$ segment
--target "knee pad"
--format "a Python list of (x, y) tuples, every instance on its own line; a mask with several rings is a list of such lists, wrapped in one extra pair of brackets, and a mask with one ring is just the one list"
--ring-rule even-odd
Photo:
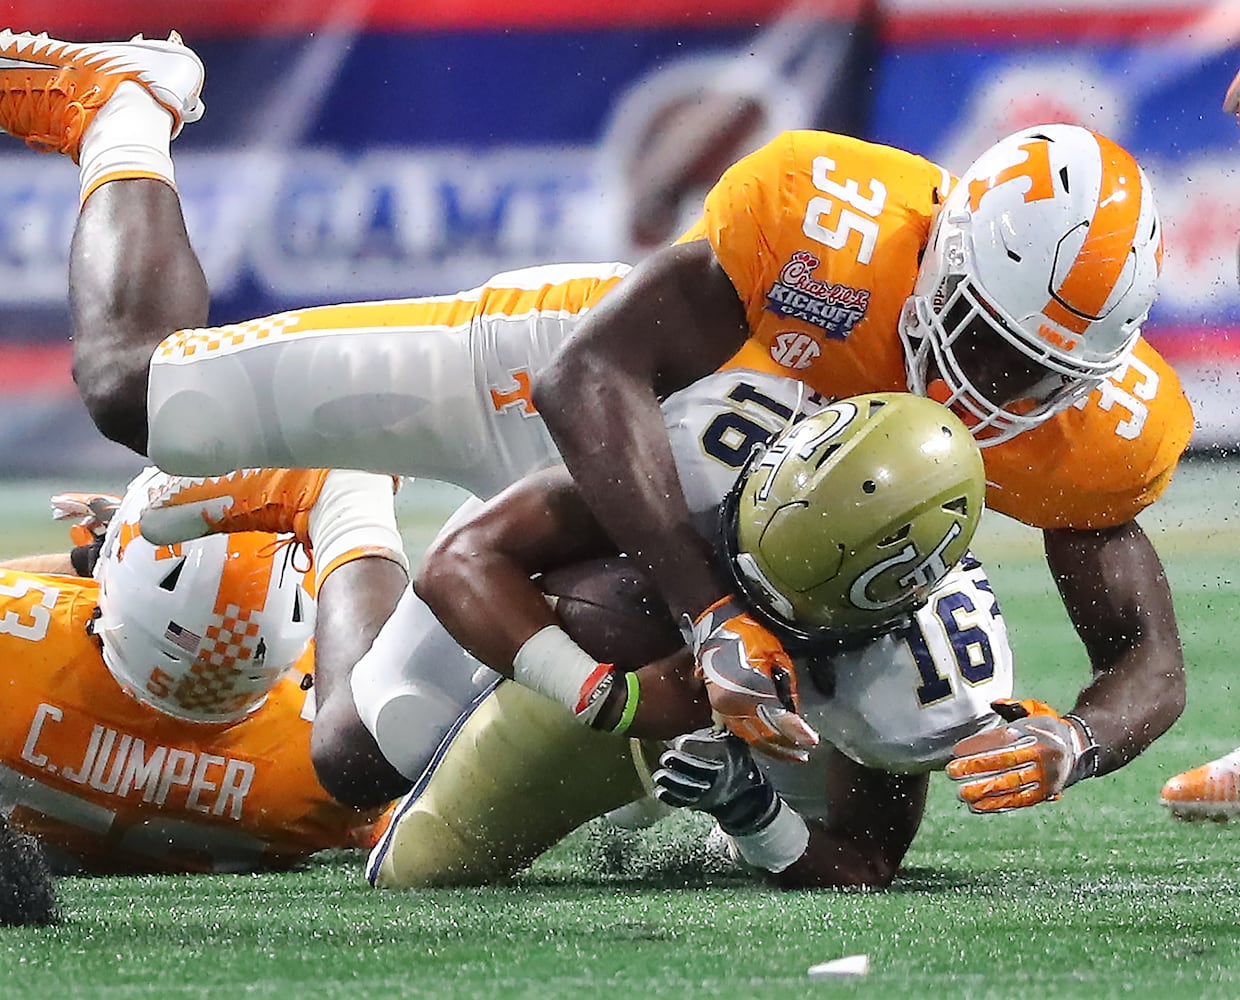
[(399, 772), (413, 782), (425, 771), (437, 749), (459, 718), (501, 678), (483, 666), (456, 643), (412, 589), (407, 589), (370, 647), (351, 672), (350, 685), (357, 714), (387, 761)]

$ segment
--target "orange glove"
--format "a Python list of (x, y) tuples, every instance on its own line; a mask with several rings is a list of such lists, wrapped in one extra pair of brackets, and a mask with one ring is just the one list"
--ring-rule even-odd
[(1064, 788), (1096, 772), (1099, 751), (1086, 724), (1074, 716), (1062, 717), (1052, 708), (1041, 701), (1004, 699), (992, 703), (992, 708), (1008, 725), (974, 735), (957, 743), (946, 769), (948, 776), (959, 783), (958, 796), (974, 813), (992, 813), (1006, 811), (1057, 799)]
[(798, 708), (796, 674), (791, 660), (778, 638), (745, 611), (736, 598), (726, 597), (711, 606), (692, 624), (696, 675), (704, 681), (715, 721), (759, 751), (778, 758), (803, 762), (808, 759), (808, 749), (818, 744), (819, 736), (797, 713)]

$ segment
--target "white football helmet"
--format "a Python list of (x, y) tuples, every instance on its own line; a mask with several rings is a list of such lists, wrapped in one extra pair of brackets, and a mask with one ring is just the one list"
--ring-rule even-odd
[[(935, 398), (961, 412), (982, 446), (996, 444), (1035, 426), (1082, 398), (1126, 361), (1155, 297), (1162, 256), (1162, 231), (1149, 182), (1132, 156), (1112, 141), (1079, 125), (1049, 124), (1024, 129), (996, 143), (970, 166), (949, 194), (934, 223), (912, 297), (907, 300), (899, 323), (910, 391)], [(1007, 367), (1028, 369), (1019, 399), (993, 399), (977, 381), (977, 360), (969, 354), (980, 346), (983, 358), (991, 332), (1011, 347)]]
[(99, 612), (92, 629), (102, 642), (103, 658), (116, 680), (134, 697), (171, 716), (197, 722), (218, 723), (238, 720), (261, 704), (282, 673), (296, 662), (313, 633), (315, 604), (302, 585), (303, 572), (292, 565), (296, 546), (280, 543), (286, 537), (254, 532), (212, 536), (158, 548), (139, 536), (138, 519), (150, 488), (163, 482), (164, 474), (150, 469), (133, 482), (110, 525), (94, 575), (100, 581)]

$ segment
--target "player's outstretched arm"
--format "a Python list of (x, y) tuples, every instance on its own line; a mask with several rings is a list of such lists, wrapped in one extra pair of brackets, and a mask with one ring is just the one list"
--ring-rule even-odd
[(1161, 564), (1147, 537), (1134, 521), (1108, 530), (1045, 532), (1047, 559), (1073, 624), (1085, 644), (1094, 676), (1065, 715), (1037, 700), (995, 702), (993, 708), (1007, 724), (958, 742), (946, 771), (958, 784), (958, 794), (974, 813), (1000, 812), (1057, 799), (1062, 791), (1082, 779), (1114, 770), (1131, 761), (1172, 725), (1183, 710), (1185, 699), (1183, 660), (1171, 597)]
[(1048, 563), (1071, 619), (1086, 648), (1094, 679), (1083, 689), (1072, 712), (1087, 724), (1099, 748), (1097, 774), (1104, 774), (1123, 766), (1140, 754), (1178, 719), (1185, 705), (1184, 661), (1172, 597), (1161, 561), (1143, 529), (1134, 521), (1113, 528), (1094, 531), (1046, 531), (1045, 546)]

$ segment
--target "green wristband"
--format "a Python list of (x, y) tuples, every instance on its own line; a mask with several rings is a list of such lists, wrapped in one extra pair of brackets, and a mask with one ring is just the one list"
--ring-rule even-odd
[(626, 701), (619, 720), (611, 732), (619, 734), (625, 733), (633, 723), (638, 707), (640, 695), (640, 686), (636, 671), (625, 673), (626, 695)]

